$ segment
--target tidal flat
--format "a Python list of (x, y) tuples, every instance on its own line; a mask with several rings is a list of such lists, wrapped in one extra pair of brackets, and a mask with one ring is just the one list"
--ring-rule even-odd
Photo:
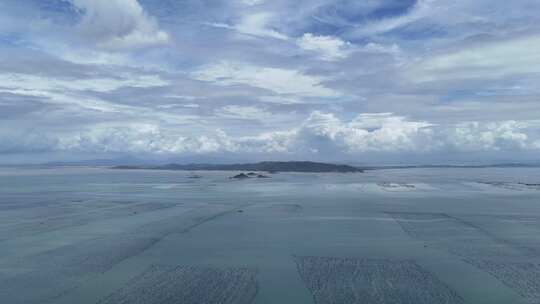
[(24, 168), (0, 168), (0, 303), (24, 304), (211, 303), (260, 304), (264, 303), (369, 304), (423, 303), (438, 304), (532, 304), (540, 301), (540, 168), (418, 168), (369, 170), (362, 173), (289, 173), (267, 174), (272, 178), (234, 180), (227, 177), (240, 172), (205, 171), (120, 170), (92, 167)]

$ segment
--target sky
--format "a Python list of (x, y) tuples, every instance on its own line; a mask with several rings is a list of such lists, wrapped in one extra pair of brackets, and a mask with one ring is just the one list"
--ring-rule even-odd
[(299, 1), (271, 0), (1, 0), (0, 5), (0, 163), (32, 163), (102, 159), (153, 161), (214, 162), (299, 159), (363, 163), (439, 163), (536, 161), (540, 147), (540, 0), (458, 0), (311, 0)]

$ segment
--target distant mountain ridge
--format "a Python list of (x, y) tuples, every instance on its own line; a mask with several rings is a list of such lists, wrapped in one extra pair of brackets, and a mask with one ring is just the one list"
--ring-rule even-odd
[(472, 164), (442, 164), (420, 165), (391, 165), (369, 166), (362, 166), (362, 170), (371, 170), (394, 169), (404, 169), (427, 168), (425, 169), (434, 168), (461, 168), (465, 169), (470, 168), (472, 169), (477, 168), (536, 168), (540, 167), (540, 164), (532, 163), (533, 164), (521, 163), (501, 163), (499, 164), (480, 164), (476, 165)]
[(289, 161), (285, 162), (271, 161), (266, 161), (265, 162), (238, 164), (171, 164), (156, 166), (116, 166), (111, 169), (141, 169), (164, 170), (174, 170), (195, 171), (199, 170), (216, 171), (255, 171), (278, 172), (296, 172), (317, 173), (334, 172), (345, 173), (364, 172), (360, 168), (347, 165), (325, 163), (305, 161)]

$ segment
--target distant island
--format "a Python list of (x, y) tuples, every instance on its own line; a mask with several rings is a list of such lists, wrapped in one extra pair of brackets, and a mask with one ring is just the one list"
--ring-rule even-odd
[(139, 169), (162, 170), (207, 171), (263, 171), (272, 173), (275, 172), (295, 172), (318, 173), (328, 173), (332, 172), (347, 173), (364, 172), (360, 168), (347, 165), (324, 163), (305, 161), (289, 161), (285, 162), (269, 161), (263, 162), (239, 164), (171, 164), (156, 166), (115, 166), (111, 169)]

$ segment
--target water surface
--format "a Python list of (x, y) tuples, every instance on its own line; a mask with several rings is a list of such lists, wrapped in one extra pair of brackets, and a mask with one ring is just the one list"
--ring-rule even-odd
[(50, 169), (4, 168), (0, 170), (0, 297), (3, 303), (203, 303), (464, 303), (479, 304), (540, 303), (540, 186), (540, 168), (416, 169), (377, 170), (359, 174), (317, 174), (285, 173), (273, 174), (271, 179), (232, 180), (227, 178), (239, 172), (196, 172), (203, 178), (189, 179), (190, 171), (112, 170), (104, 168), (54, 168)]

